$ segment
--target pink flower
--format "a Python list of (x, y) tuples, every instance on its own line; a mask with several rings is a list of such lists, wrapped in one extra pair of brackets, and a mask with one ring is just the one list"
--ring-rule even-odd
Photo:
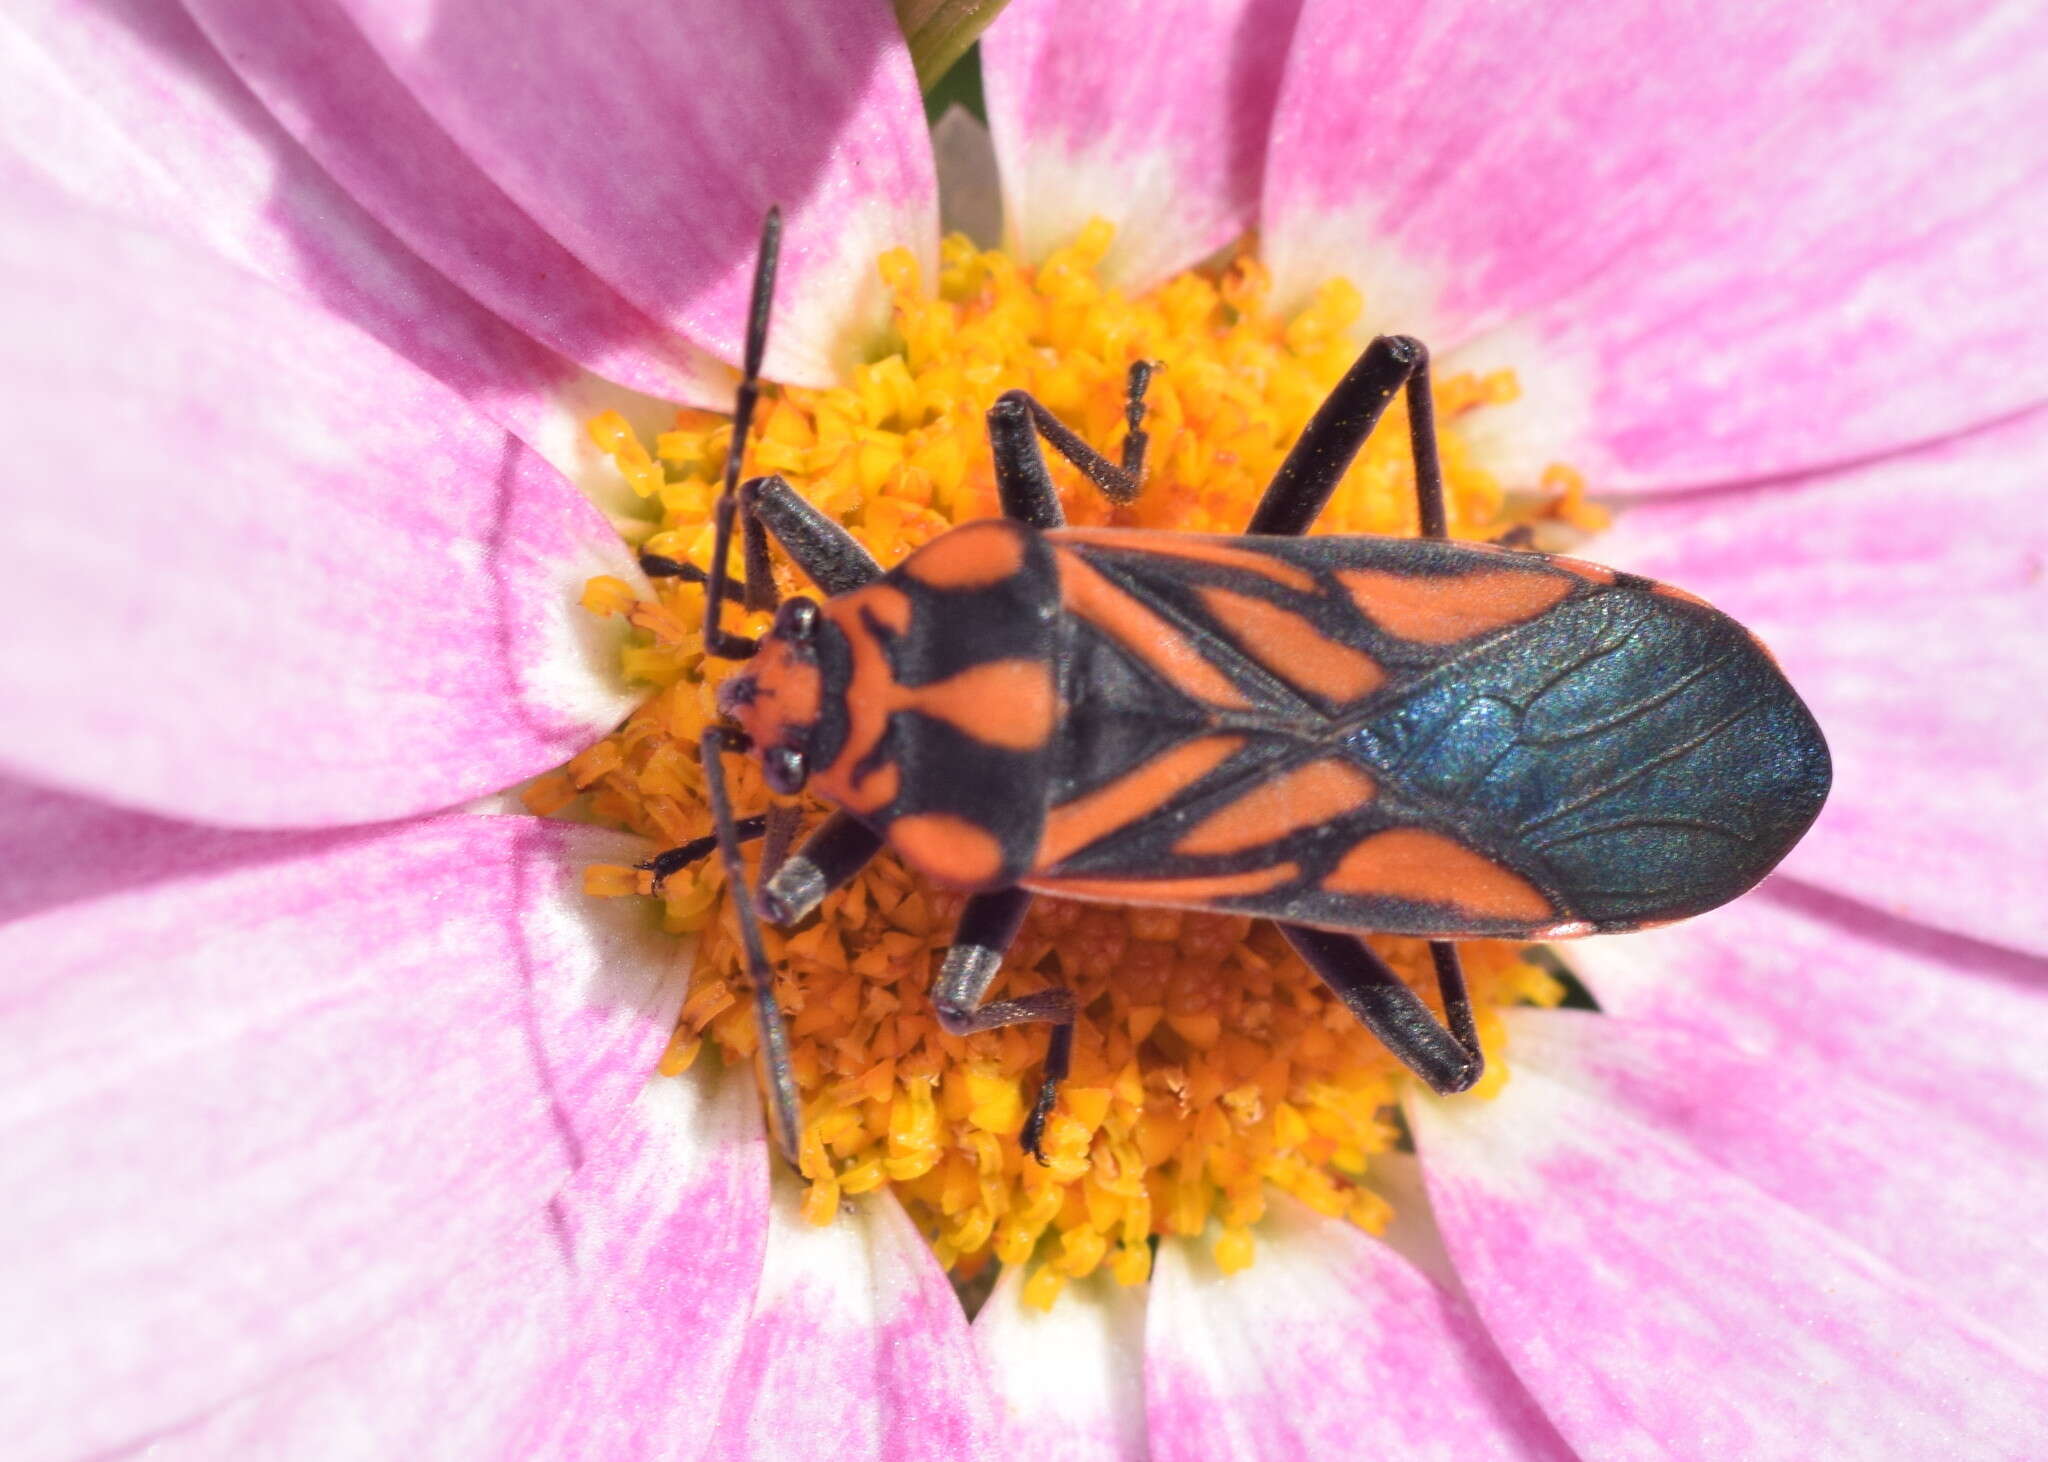
[(771, 375), (826, 384), (887, 324), (875, 256), (936, 247), (935, 171), (911, 70), (884, 5), (34, 0), (0, 22), (4, 418), (11, 450), (1, 678), (0, 989), (5, 991), (0, 1409), (16, 1454), (591, 1456), (2032, 1456), (2042, 1450), (2048, 1047), (2042, 1036), (2042, 514), (2028, 492), (2048, 455), (2048, 266), (2038, 134), (2048, 32), (2038, 5), (1689, 10), (1215, 1), (1178, 10), (1018, 0), (984, 45), (991, 118), (1009, 214), (1029, 255), (1098, 214), (1120, 226), (1111, 268), (1142, 288), (1257, 225), (1282, 294), (1343, 273), (1365, 290), (1371, 327), (1421, 333), (1449, 365), (1512, 363), (1528, 392), (1487, 445), (1504, 468), (1572, 459), (1627, 508), (1590, 554), (1697, 589), (1759, 630), (1827, 726), (1839, 773), (1829, 813), (1769, 885), (1715, 916), (1569, 951), (1606, 1012), (1514, 1015), (1513, 1080), (1494, 1102), (1408, 1103), (1421, 1161), (1388, 1243), (1294, 1211), (1271, 1223), (1253, 1269), (1223, 1283), (1196, 1244), (1166, 1240), (1147, 1290), (1080, 1284), (1041, 1316), (1004, 1283), (971, 1328), (909, 1220), (885, 1197), (811, 1230), (771, 1175), (746, 1082), (648, 1077), (677, 1016), (680, 946), (579, 890), (579, 867), (638, 850), (593, 828), (446, 810), (556, 765), (631, 706), (572, 601), (589, 574), (637, 572), (574, 478), (598, 479), (575, 428), (597, 405), (725, 404), (760, 213), (789, 206)]

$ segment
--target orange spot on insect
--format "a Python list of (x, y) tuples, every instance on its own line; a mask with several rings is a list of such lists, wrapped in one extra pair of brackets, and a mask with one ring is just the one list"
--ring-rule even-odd
[(1181, 742), (1107, 785), (1049, 810), (1035, 864), (1039, 868), (1054, 866), (1109, 833), (1134, 822), (1162, 806), (1178, 792), (1215, 769), (1244, 743), (1238, 736), (1208, 736)]
[(1092, 623), (1190, 697), (1225, 709), (1248, 710), (1252, 705), (1242, 692), (1206, 659), (1178, 628), (1107, 579), (1070, 548), (1056, 550), (1063, 601), (1070, 611)]
[(912, 611), (910, 597), (897, 587), (881, 582), (825, 602), (820, 610), (845, 635), (852, 664), (844, 700), (849, 725), (845, 744), (831, 766), (814, 769), (813, 782), (819, 792), (855, 812), (873, 811), (894, 798), (893, 784), (888, 797), (878, 797), (876, 789), (884, 780), (878, 776), (866, 777), (857, 791), (854, 771), (870, 756), (887, 729), (890, 700), (897, 687), (888, 657), (870, 622), (898, 635), (908, 629)]
[(1332, 703), (1353, 701), (1380, 687), (1386, 680), (1386, 671), (1372, 656), (1323, 634), (1309, 618), (1257, 597), (1213, 586), (1199, 589), (1205, 604), (1227, 628), (1240, 647), (1285, 680)]
[(1317, 584), (1311, 572), (1271, 554), (1231, 546), (1204, 535), (1128, 529), (1062, 529), (1048, 535), (1051, 539), (1078, 542), (1114, 550), (1133, 550), (1248, 571), (1305, 594), (1316, 592)]
[(1113, 902), (1151, 903), (1200, 907), (1220, 899), (1264, 893), (1298, 878), (1300, 869), (1292, 862), (1244, 872), (1173, 879), (1072, 879), (1032, 876), (1020, 881), (1026, 886), (1077, 899)]
[[(848, 782), (830, 774), (813, 778), (813, 783), (822, 794), (855, 813), (874, 813), (894, 802), (901, 794), (902, 772), (894, 761), (886, 761)], [(835, 774), (843, 763), (843, 759), (832, 768)]]
[(1207, 818), (1175, 844), (1174, 852), (1185, 855), (1223, 854), (1237, 852), (1273, 841), (1299, 829), (1325, 824), (1370, 801), (1376, 794), (1376, 784), (1368, 774), (1346, 760), (1329, 758), (1302, 765), (1260, 786)]
[(967, 819), (948, 813), (921, 813), (898, 818), (888, 825), (889, 844), (914, 868), (935, 882), (956, 887), (974, 887), (988, 883), (999, 874), (1003, 861), (1001, 844), (991, 832)]
[(1383, 629), (1401, 638), (1428, 644), (1446, 644), (1527, 621), (1553, 607), (1572, 590), (1572, 578), (1533, 567), (1525, 569), (1489, 569), (1448, 576), (1405, 575), (1376, 570), (1340, 570), (1338, 574), (1358, 608)]
[(1462, 911), (1484, 919), (1551, 921), (1556, 913), (1547, 898), (1521, 876), (1440, 833), (1420, 828), (1403, 828), (1376, 833), (1354, 846), (1325, 878), (1323, 886), (1333, 892), (1453, 905)]
[(824, 608), (836, 612), (835, 616), (857, 617), (864, 613), (888, 631), (900, 635), (909, 629), (913, 611), (912, 601), (901, 589), (886, 583), (876, 583), (826, 602)]
[(890, 710), (908, 709), (944, 721), (983, 744), (1013, 751), (1031, 751), (1048, 743), (1057, 724), (1057, 699), (1050, 664), (1033, 658), (984, 662), (937, 683), (897, 689), (891, 699)]
[(921, 547), (900, 565), (900, 571), (930, 587), (945, 590), (974, 590), (990, 587), (1022, 570), (1026, 548), (1023, 534), (1015, 525), (999, 520), (969, 523), (946, 533)]
[(814, 725), (819, 716), (822, 694), (821, 676), (815, 661), (799, 657), (787, 641), (770, 638), (737, 679), (751, 681), (754, 691), (735, 709), (734, 716), (756, 746), (773, 746)]

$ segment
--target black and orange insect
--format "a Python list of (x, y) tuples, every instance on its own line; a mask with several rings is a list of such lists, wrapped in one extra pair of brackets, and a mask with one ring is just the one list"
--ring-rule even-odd
[[(1768, 653), (1737, 623), (1681, 590), (1571, 558), (1447, 540), (1425, 348), (1406, 336), (1375, 339), (1316, 413), (1239, 537), (1067, 527), (1038, 443), (1041, 437), (1116, 501), (1140, 491), (1147, 364), (1132, 367), (1123, 461), (1107, 461), (1022, 391), (1002, 396), (987, 417), (1004, 517), (957, 526), (888, 571), (777, 476), (737, 484), (765, 337), (780, 229), (773, 213), (764, 232), (707, 595), (706, 652), (751, 661), (726, 683), (701, 747), (717, 837), (735, 890), (745, 890), (738, 841), (768, 834), (759, 893), (737, 900), (776, 1121), (787, 1153), (798, 1129), (787, 1042), (756, 917), (790, 925), (887, 847), (919, 874), (971, 895), (930, 994), (940, 1023), (956, 1034), (1033, 1021), (1053, 1026), (1040, 1092), (1021, 1138), (1034, 1153), (1069, 1061), (1075, 1008), (1066, 990), (985, 1001), (1034, 893), (1268, 916), (1345, 1005), (1436, 1092), (1464, 1091), (1484, 1069), (1455, 939), (1555, 939), (1638, 928), (1703, 912), (1748, 890), (1784, 856), (1817, 816), (1831, 779), (1823, 735)], [(1303, 536), (1396, 392), (1407, 392), (1422, 537)], [(773, 816), (734, 822), (720, 754), (750, 749), (778, 794), (809, 786), (841, 809), (784, 859)], [(828, 597), (784, 600), (759, 644), (719, 627), (722, 600), (772, 607), (769, 534)], [(1356, 936), (1364, 930), (1430, 939), (1445, 1023)], [(659, 877), (710, 851), (708, 838), (651, 861)], [(734, 519), (743, 522), (745, 585), (728, 582)], [(649, 558), (649, 572), (697, 575), (684, 564)]]

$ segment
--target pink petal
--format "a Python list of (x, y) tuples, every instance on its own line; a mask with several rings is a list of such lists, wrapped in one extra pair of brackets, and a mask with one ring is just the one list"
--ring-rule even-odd
[(1815, 482), (1679, 498), (1633, 508), (1588, 552), (1611, 563), (1683, 584), (1743, 620), (1770, 646), (1815, 713), (1834, 751), (1836, 786), (1814, 829), (1783, 865), (1787, 873), (1915, 920), (2036, 950), (2048, 950), (2038, 899), (2048, 880), (2048, 846), (2039, 809), (2048, 790), (2048, 718), (2031, 712), (2048, 665), (2048, 525), (2039, 509), (2040, 489), (2048, 480), (2048, 410), (1950, 443)]
[(1250, 227), (1259, 192), (1267, 130), (1300, 0), (1204, 0), (1163, 13), (1149, 7), (1082, 0), (1043, 0), (1007, 10), (981, 40), (989, 120), (1000, 163), (1006, 228), (1027, 261), (1037, 262), (1099, 216), (1118, 226), (1117, 239), (1105, 263), (1105, 275), (1129, 291), (1143, 290), (1227, 244)]
[(1856, 1243), (1748, 1183), (1684, 1137), (1649, 1125), (1526, 1064), (1517, 1064), (1502, 1095), (1491, 1101), (1412, 1099), (1407, 1106), (1443, 1235), (1481, 1318), (1516, 1372), (1573, 1448), (1586, 1456), (1816, 1457), (2015, 1456), (2014, 1442), (2037, 1431), (2048, 1375), (1938, 1291), (1902, 1275)]
[(238, 829), (203, 828), (130, 811), (0, 775), (0, 925), (49, 909), (177, 877), (189, 877), (264, 861), (278, 844), (271, 833)]
[(800, 1215), (797, 1183), (781, 1174), (772, 1201), (766, 1262), (752, 1319), (707, 1456), (723, 1459), (872, 1458), (898, 1462), (1006, 1457), (995, 1399), (958, 1300), (927, 1246), (893, 1198), (886, 1196), (844, 1204), (831, 1226), (813, 1227)]
[(1287, 1459), (1362, 1455), (1420, 1459), (1526, 1458), (1569, 1459), (1572, 1455), (1510, 1372), (1471, 1309), (1378, 1240), (1281, 1199), (1258, 1231), (1259, 1253), (1250, 1270), (1225, 1278), (1198, 1245), (1179, 1239), (1160, 1243), (1147, 1328), (1146, 1385), (1151, 1454), (1158, 1462), (1219, 1457)]
[(268, 825), (370, 820), (444, 806), (551, 767), (609, 729), (634, 703), (615, 668), (616, 622), (596, 621), (574, 603), (588, 576), (639, 572), (606, 521), (530, 450), (473, 415), (457, 396), (358, 332), (208, 257), (17, 191), (0, 234), (0, 292), (11, 327), (0, 342), (7, 440), (22, 468), (6, 484), (14, 567), (0, 579), (0, 616), (29, 630), (0, 642), (0, 668), (13, 701), (0, 726), (0, 762), (35, 778), (186, 816)]
[[(1363, 329), (1411, 329), (1443, 352), (1472, 343), (1467, 363), (1512, 364), (1553, 428), (1544, 444), (1609, 484), (1669, 485), (1724, 481), (1843, 460), (1937, 437), (2041, 399), (2047, 390), (2048, 244), (2037, 224), (2048, 180), (2039, 149), (1985, 147), (1983, 138), (2030, 135), (2039, 120), (2048, 13), (2029, 3), (1763, 7), (1395, 5), (1364, 16), (1343, 0), (1310, 0), (1277, 112), (1261, 223), (1282, 299), (1299, 298), (1329, 274), (1349, 274), (1368, 298)], [(1536, 439), (1516, 444), (1540, 467)]]
[(1005, 1418), (1011, 1455), (1039, 1462), (1141, 1462), (1147, 1455), (1145, 1401), (1142, 1384), (1147, 1288), (1120, 1286), (1101, 1273), (1067, 1284), (1050, 1310), (1035, 1310), (1022, 1302), (1024, 1267), (1007, 1268), (972, 1325)]
[(177, 873), (173, 830), (148, 818), (104, 829), (103, 865), (137, 857), (161, 876), (124, 892), (80, 899), (0, 928), (7, 1056), (0, 1100), (0, 1186), (11, 1296), (0, 1312), (0, 1411), (25, 1454), (127, 1446), (336, 1351), (430, 1297), (432, 1287), (532, 1219), (617, 1123), (669, 1035), (680, 996), (676, 943), (650, 929), (639, 909), (582, 895), (580, 866), (635, 856), (635, 839), (531, 819), (455, 817), (367, 831), (267, 834), (265, 855), (226, 869), (211, 862), (218, 834), (199, 833), (193, 873)]
[(600, 376), (677, 402), (723, 409), (732, 403), (732, 375), (713, 358), (674, 336), (602, 281), (491, 182), (404, 89), (333, 0), (193, 0), (188, 8), (273, 117), (366, 209), (429, 262), (500, 316)]
[(566, 463), (573, 436), (555, 398), (575, 371), (449, 282), (359, 207), (269, 116), (180, 7), (144, 0), (25, 0), (0, 27), (0, 137), (76, 199), (204, 245), (286, 290), (355, 324), (510, 427)]
[(525, 1412), (527, 1431), (516, 1451), (527, 1456), (695, 1457), (705, 1446), (748, 1330), (769, 1234), (769, 1154), (753, 1072), (743, 1068), (684, 1082), (657, 1079), (644, 1094), (623, 1136), (577, 1174), (560, 1201), (560, 1220), (569, 1237), (575, 1304), (561, 1322), (558, 1358), (536, 1385)]
[(1965, 1121), (2019, 1153), (2048, 1151), (2048, 961), (1917, 926), (1779, 876), (1724, 909), (1665, 929), (1574, 943), (1565, 955), (1609, 1013), (1683, 1026), (1765, 1054), (1844, 1073)]
[(890, 310), (875, 264), (885, 249), (910, 246), (930, 281), (936, 262), (936, 200), (929, 140), (912, 67), (890, 8), (878, 0), (840, 3), (600, 0), (568, 7), (542, 0), (458, 7), (421, 0), (337, 0), (420, 104), (530, 218), (650, 316), (732, 362), (739, 357), (757, 237), (770, 204), (785, 209), (783, 266), (767, 373), (810, 386), (835, 382), (882, 335)]
[(590, 1152), (564, 1192), (515, 1233), (454, 1271), (423, 1300), (334, 1355), (282, 1374), (254, 1394), (225, 1406), (159, 1449), (167, 1455), (323, 1458), (629, 1457), (636, 1459), (694, 1459), (703, 1449), (745, 1330), (766, 1237), (767, 1157), (752, 1078), (727, 1073), (714, 1080), (656, 1078), (605, 1140)]
[(2030, 1161), (1935, 1105), (1911, 1103), (1840, 1070), (1782, 1055), (1759, 1060), (1681, 1026), (1663, 1027), (1575, 1011), (1525, 1011), (1508, 1014), (1513, 1062), (1693, 1148), (1771, 1197), (1802, 1211), (2037, 1356), (2048, 1356), (2048, 1297), (2038, 1280), (2048, 1269), (2048, 1192), (2040, 1182), (2038, 1153)]

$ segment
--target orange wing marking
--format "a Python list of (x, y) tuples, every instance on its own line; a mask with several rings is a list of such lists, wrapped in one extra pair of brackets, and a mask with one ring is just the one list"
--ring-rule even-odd
[(1283, 863), (1272, 867), (1236, 873), (1174, 879), (1114, 879), (1102, 880), (1047, 878), (1035, 875), (1022, 880), (1025, 885), (1062, 896), (1102, 901), (1173, 904), (1198, 906), (1229, 897), (1262, 894), (1289, 882), (1300, 875), (1295, 863)]
[(1025, 557), (1025, 542), (1019, 529), (1000, 519), (968, 524), (945, 533), (916, 551), (900, 565), (900, 570), (921, 583), (937, 589), (972, 590), (989, 588), (1022, 569)]
[(1260, 598), (1217, 587), (1202, 587), (1199, 592), (1206, 605), (1231, 634), (1241, 648), (1285, 680), (1331, 703), (1354, 701), (1378, 688), (1387, 678), (1383, 667), (1371, 656), (1322, 633), (1308, 618)]
[(1104, 836), (1143, 817), (1165, 805), (1178, 792), (1215, 769), (1244, 743), (1238, 736), (1210, 736), (1182, 742), (1107, 785), (1049, 810), (1035, 866), (1041, 868), (1054, 866)]
[(1337, 575), (1361, 611), (1388, 632), (1407, 640), (1431, 644), (1447, 644), (1530, 620), (1551, 608), (1571, 592), (1572, 578), (1536, 570), (1487, 570), (1451, 576), (1409, 576), (1374, 570), (1340, 570)]
[(1355, 845), (1323, 881), (1324, 888), (1332, 892), (1450, 904), (1478, 918), (1550, 922), (1557, 914), (1546, 897), (1520, 876), (1441, 834), (1419, 827), (1378, 832)]
[(1063, 600), (1070, 610), (1098, 627), (1128, 651), (1144, 660), (1176, 687), (1196, 699), (1224, 709), (1249, 711), (1251, 703), (1240, 690), (1205, 658), (1178, 628), (1104, 577), (1070, 549), (1056, 550)]
[(1134, 550), (1252, 572), (1299, 592), (1312, 593), (1318, 588), (1313, 574), (1274, 555), (1225, 545), (1201, 535), (1134, 529), (1063, 529), (1047, 535), (1054, 540), (1074, 541), (1109, 549)]
[(1228, 854), (1267, 844), (1299, 829), (1325, 824), (1372, 800), (1377, 790), (1374, 779), (1350, 762), (1331, 757), (1302, 765), (1262, 785), (1214, 813), (1174, 844), (1174, 853), (1185, 855)]

